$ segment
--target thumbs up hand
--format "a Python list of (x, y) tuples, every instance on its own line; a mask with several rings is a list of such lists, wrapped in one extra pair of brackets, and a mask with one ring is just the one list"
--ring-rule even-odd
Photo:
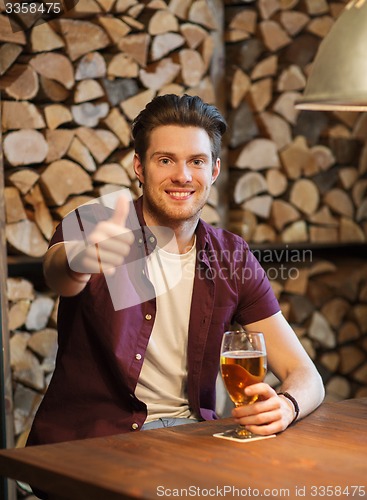
[(130, 203), (126, 197), (122, 196), (117, 200), (114, 212), (111, 218), (107, 220), (99, 222), (87, 238), (87, 247), (84, 243), (78, 242), (73, 242), (67, 251), (68, 261), (70, 269), (79, 273), (90, 274), (103, 272), (107, 275), (113, 275), (116, 267), (121, 266), (129, 252), (134, 239), (132, 231), (126, 228), (126, 220), (128, 216)]

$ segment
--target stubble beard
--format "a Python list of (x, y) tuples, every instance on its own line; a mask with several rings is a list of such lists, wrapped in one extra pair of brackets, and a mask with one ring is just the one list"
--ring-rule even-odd
[(195, 224), (199, 220), (201, 212), (209, 196), (209, 190), (205, 197), (203, 192), (200, 199), (195, 201), (195, 203), (186, 208), (182, 207), (171, 208), (168, 203), (166, 204), (162, 198), (158, 199), (150, 192), (149, 188), (144, 187), (143, 192), (144, 202), (144, 206), (147, 213), (157, 224), (174, 229), (190, 224)]

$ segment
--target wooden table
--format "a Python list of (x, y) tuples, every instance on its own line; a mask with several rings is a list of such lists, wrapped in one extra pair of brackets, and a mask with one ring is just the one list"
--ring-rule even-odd
[(233, 419), (228, 419), (156, 430), (18, 449), (0, 450), (0, 474), (6, 476), (28, 482), (61, 498), (80, 500), (109, 500), (129, 498), (192, 497), (233, 498), (266, 496), (272, 498), (318, 498), (325, 497), (351, 500), (367, 496), (367, 397), (340, 402), (324, 404), (311, 415), (273, 438), (245, 444), (214, 438), (213, 433), (220, 432), (233, 426)]

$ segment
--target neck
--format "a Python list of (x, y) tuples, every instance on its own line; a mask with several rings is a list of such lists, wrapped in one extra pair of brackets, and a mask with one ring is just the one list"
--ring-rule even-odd
[[(170, 219), (169, 221), (157, 220), (148, 212), (143, 207), (143, 213), (145, 221), (147, 225), (156, 237), (158, 245), (159, 246), (169, 252), (183, 254), (188, 252), (193, 246), (195, 239), (195, 232), (199, 219), (199, 215), (196, 216), (188, 220), (182, 221), (173, 221)], [(167, 238), (167, 227), (170, 230)]]

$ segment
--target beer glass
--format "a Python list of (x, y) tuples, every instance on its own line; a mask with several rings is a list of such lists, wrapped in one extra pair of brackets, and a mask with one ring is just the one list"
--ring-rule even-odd
[[(265, 341), (262, 333), (258, 332), (252, 332), (241, 330), (235, 331), (226, 331), (223, 336), (221, 347), (220, 365), (222, 377), (227, 391), (231, 399), (236, 407), (253, 403), (258, 399), (258, 395), (251, 396), (247, 396), (244, 391), (247, 386), (264, 381), (267, 368), (267, 361)], [(247, 439), (256, 436), (241, 425), (224, 433), (227, 436), (234, 437), (240, 439)]]

